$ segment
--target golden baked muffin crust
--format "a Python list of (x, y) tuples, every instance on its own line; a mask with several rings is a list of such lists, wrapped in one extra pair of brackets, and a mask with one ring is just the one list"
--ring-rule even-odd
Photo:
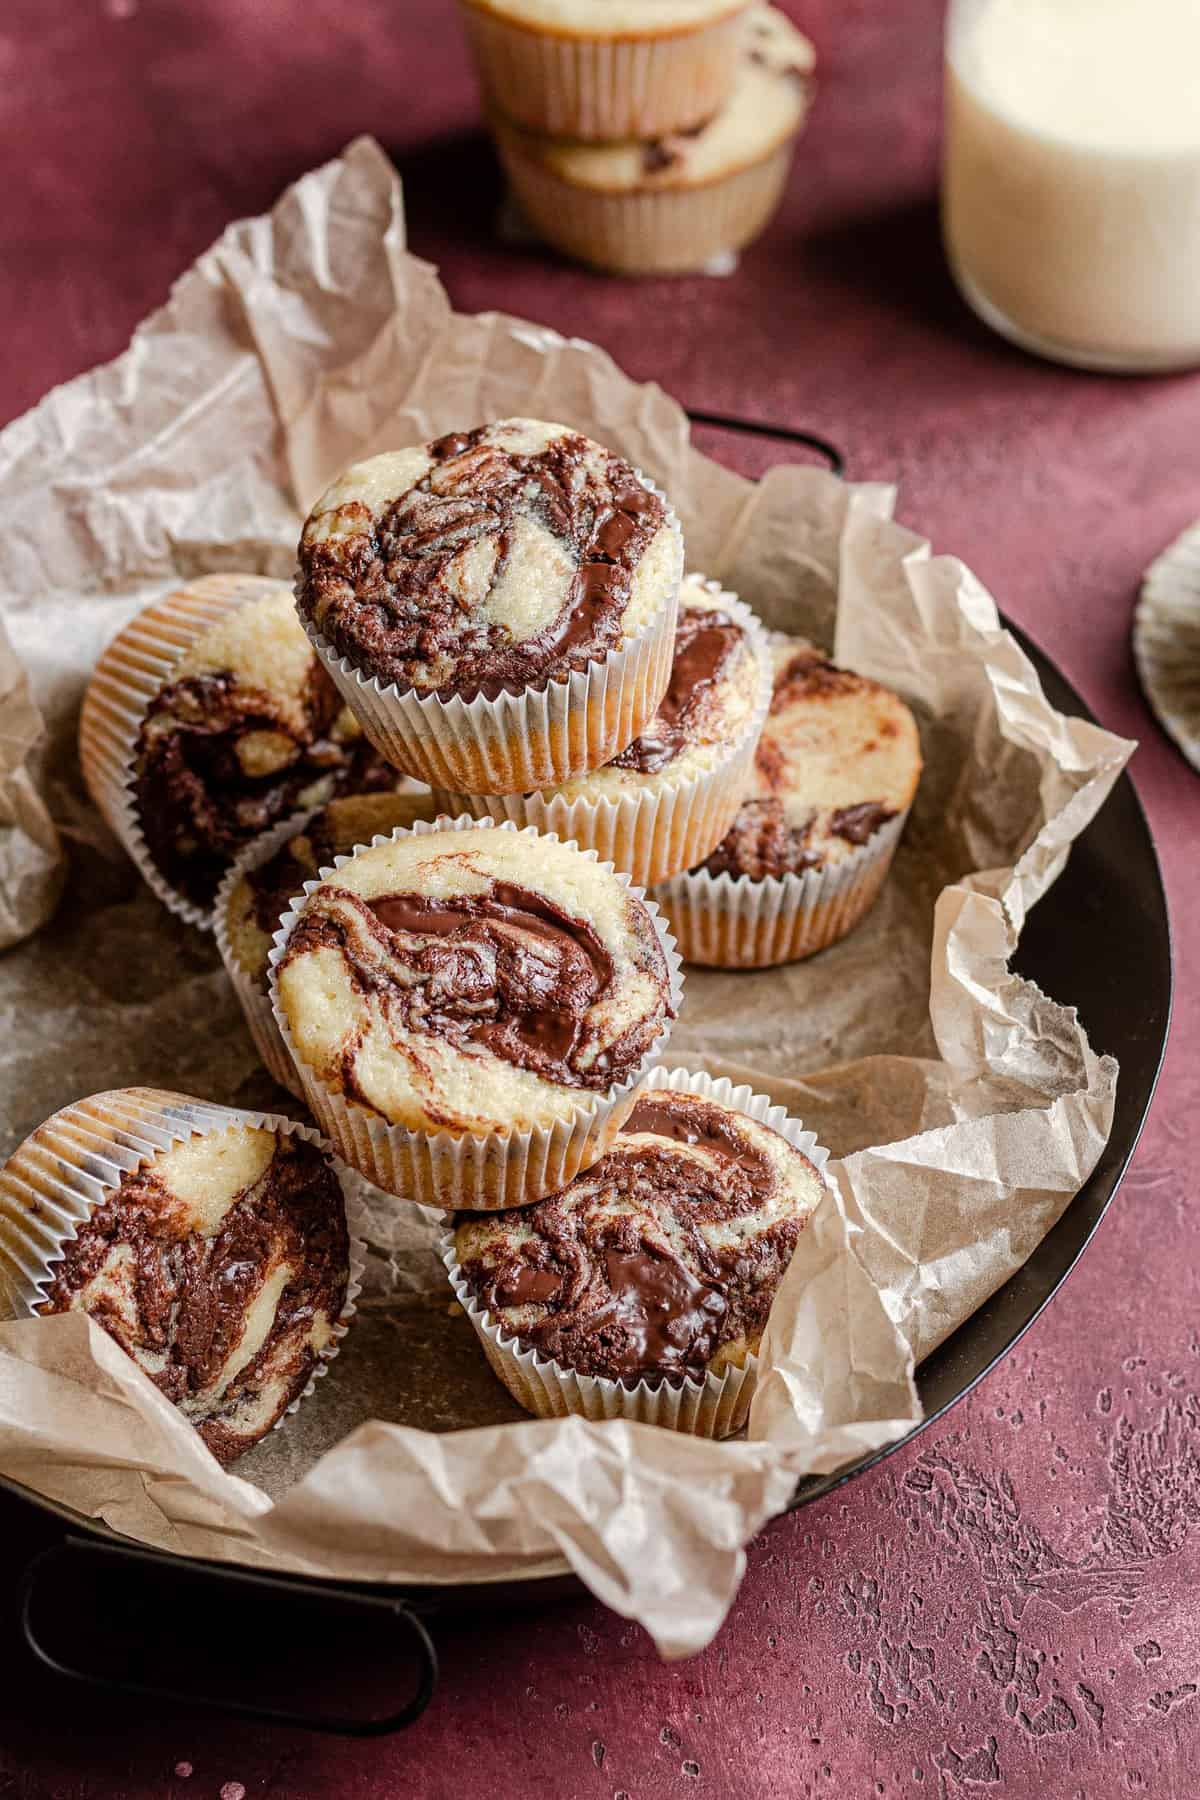
[(815, 647), (800, 639), (777, 638), (771, 643), (776, 672), (772, 701), (756, 753), (752, 783), (729, 833), (701, 866), (710, 873), (763, 879), (838, 865), (867, 844), (881, 827), (911, 806), (923, 765), (914, 715), (900, 698), (877, 682), (834, 665)]

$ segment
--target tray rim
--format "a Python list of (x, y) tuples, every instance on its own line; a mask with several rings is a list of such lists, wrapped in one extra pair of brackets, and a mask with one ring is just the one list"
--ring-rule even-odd
[[(1168, 901), (1155, 839), (1139, 793), (1127, 769), (1120, 774), (1114, 792), (1125, 786), (1141, 827), (1165, 942), (1167, 983), (1165, 1013), (1150, 1075), (1129, 1140), (1120, 1149), (1108, 1192), (1090, 1226), (1051, 1287), (992, 1356), (953, 1393), (901, 1437), (830, 1474), (802, 1478), (786, 1507), (776, 1517), (785, 1517), (832, 1494), (909, 1445), (959, 1403), (1007, 1357), (1060, 1292), (1088, 1248), (1114, 1200), (1138, 1146), (1156, 1092), (1169, 1039), (1175, 998), (1176, 958)], [(198, 1570), (238, 1570), (266, 1579), (277, 1576), (332, 1592), (386, 1593), (422, 1612), (457, 1610), (486, 1595), (494, 1604), (500, 1595), (520, 1606), (579, 1596), (587, 1590), (567, 1564), (526, 1575), (500, 1574), (443, 1583), (351, 1581), (262, 1564), (167, 1553)], [(131, 1553), (159, 1554), (137, 1540), (32, 1489), (0, 1469), (0, 1488), (69, 1526), (72, 1534), (120, 1545)], [(1075, 715), (1095, 725), (1100, 723), (1074, 684), (1028, 633), (1001, 611), (999, 621), (1033, 663), (1041, 681), (1049, 674)], [(1064, 1220), (1098, 1177), (1095, 1169), (1061, 1215)], [(967, 1319), (934, 1354), (947, 1349), (970, 1323)], [(1004, 1292), (1007, 1282), (983, 1303), (988, 1305)], [(1008, 1279), (1019, 1280), (1026, 1263)]]

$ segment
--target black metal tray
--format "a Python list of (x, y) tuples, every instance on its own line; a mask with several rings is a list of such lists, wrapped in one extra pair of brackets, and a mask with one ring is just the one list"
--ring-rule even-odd
[[(0, 1484), (65, 1521), (64, 1541), (31, 1564), (22, 1586), (25, 1637), (37, 1655), (62, 1675), (151, 1697), (176, 1699), (272, 1721), (359, 1735), (394, 1730), (418, 1717), (434, 1690), (437, 1660), (420, 1616), (467, 1607), (476, 1610), (539, 1606), (583, 1591), (572, 1575), (447, 1588), (348, 1587), (308, 1578), (280, 1578), (142, 1550), (115, 1534), (43, 1500), (2, 1474)], [(916, 1378), (925, 1417), (907, 1436), (831, 1475), (801, 1481), (791, 1502), (792, 1510), (823, 1496), (907, 1444), (975, 1386), (1022, 1335), (1058, 1291), (1101, 1221), (1133, 1153), (1154, 1092), (1167, 1038), (1172, 1001), (1172, 949), (1166, 900), (1153, 840), (1133, 783), (1123, 774), (1096, 819), (1073, 847), (1066, 869), (1026, 922), (1014, 966), (1052, 997), (1074, 1004), (1095, 1048), (1117, 1056), (1121, 1070), (1111, 1136), (1090, 1178), (1021, 1269), (920, 1366)], [(408, 1639), (418, 1661), (412, 1691), (393, 1711), (367, 1718), (328, 1715), (255, 1703), (236, 1692), (208, 1693), (189, 1681), (186, 1690), (130, 1673), (128, 1660), (115, 1662), (107, 1646), (89, 1661), (65, 1656), (45, 1640), (38, 1623), (38, 1594), (67, 1558), (92, 1576), (99, 1596), (118, 1557), (125, 1600), (140, 1580), (153, 1595), (173, 1577), (221, 1590), (228, 1580), (256, 1585), (257, 1641), (269, 1641), (262, 1616), (270, 1606), (355, 1608)], [(1092, 720), (1091, 712), (1068, 681), (1020, 629), (1005, 621), (1036, 667), (1049, 701), (1064, 713)], [(806, 433), (694, 413), (695, 422), (720, 429), (745, 430), (807, 444), (840, 469), (838, 452)]]

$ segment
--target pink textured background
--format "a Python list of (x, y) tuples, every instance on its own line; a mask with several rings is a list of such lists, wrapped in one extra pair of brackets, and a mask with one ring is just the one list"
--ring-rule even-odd
[[(821, 95), (780, 219), (731, 280), (618, 285), (494, 241), (496, 188), (451, 5), (438, 0), (9, 0), (0, 14), (0, 134), (7, 180), (0, 218), (0, 417), (19, 414), (50, 385), (116, 353), (176, 275), (234, 217), (266, 208), (286, 182), (368, 130), (394, 151), (406, 178), (414, 248), (438, 263), (459, 308), (501, 307), (601, 341), (633, 375), (656, 378), (691, 406), (770, 415), (826, 433), (846, 447), (852, 475), (899, 480), (902, 518), (964, 557), (1067, 672), (1106, 724), (1143, 740), (1133, 769), (1163, 853), (1180, 956), (1176, 1028), (1158, 1101), (1130, 1176), (1079, 1272), (1016, 1352), (920, 1446), (760, 1538), (734, 1614), (714, 1648), (691, 1663), (662, 1668), (642, 1633), (583, 1601), (536, 1617), (487, 1617), (438, 1633), (445, 1666), (439, 1698), (423, 1722), (396, 1741), (353, 1745), (70, 1696), (17, 1653), (10, 1579), (45, 1531), (28, 1508), (0, 1498), (0, 1792), (33, 1797), (218, 1796), (392, 1796), (557, 1796), (818, 1795), (1194, 1796), (1200, 1788), (1200, 1334), (1191, 1178), (1200, 1152), (1196, 854), (1200, 784), (1157, 732), (1138, 695), (1127, 646), (1130, 609), (1145, 562), (1200, 510), (1200, 380), (1110, 382), (1040, 367), (986, 336), (953, 296), (936, 247), (939, 0), (787, 0), (821, 51)], [(705, 444), (753, 474), (766, 452), (713, 437)]]

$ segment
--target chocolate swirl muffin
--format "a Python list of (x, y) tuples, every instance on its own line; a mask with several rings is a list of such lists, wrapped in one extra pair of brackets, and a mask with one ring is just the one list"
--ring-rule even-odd
[(608, 1153), (558, 1194), (494, 1218), (461, 1217), (455, 1222), (453, 1267), (471, 1299), (522, 1346), (568, 1370), (626, 1384), (681, 1383), (740, 1367), (757, 1351), (770, 1308), (801, 1231), (821, 1198), (824, 1184), (812, 1162), (775, 1130), (711, 1098), (657, 1088), (642, 1093)]
[(297, 601), (301, 615), (362, 674), (419, 694), (489, 698), (559, 679), (616, 649), (649, 624), (678, 584), (678, 541), (663, 502), (621, 458), (563, 425), (511, 418), (372, 459), (349, 468), (316, 504), (300, 539)]
[(305, 1137), (242, 1125), (190, 1138), (122, 1175), (117, 1188), (99, 1203), (52, 1264), (38, 1312), (84, 1311), (109, 1333), (193, 1425), (218, 1460), (229, 1463), (260, 1440), (299, 1396), (332, 1348), (348, 1296), (349, 1244), (342, 1189), (329, 1157)]
[(227, 613), (198, 636), (145, 707), (134, 750), (132, 789), (137, 819), (151, 859), (169, 886), (200, 908), (210, 907), (225, 869), (247, 842), (293, 812), (325, 802), (337, 793), (395, 787), (397, 774), (377, 756), (321, 666), (296, 619), (290, 593), (285, 583), (268, 583), (267, 592)]
[(801, 640), (775, 639), (772, 645), (775, 673), (772, 700), (756, 753), (752, 780), (732, 828), (701, 866), (709, 873), (761, 879), (838, 866), (866, 846), (887, 823), (909, 810), (923, 765), (916, 722), (906, 703), (879, 683), (832, 664), (817, 648)]
[(751, 616), (701, 575), (688, 575), (681, 588), (670, 680), (656, 713), (636, 739), (606, 765), (552, 791), (568, 798), (612, 799), (687, 780), (715, 765), (753, 717), (762, 681), (760, 646), (751, 636)]
[[(407, 835), (359, 852), (312, 891), (272, 953), (277, 1009), (311, 1102), (324, 1118), (331, 1096), (407, 1131), (505, 1135), (568, 1121), (638, 1073), (673, 1014), (670, 970), (652, 916), (639, 896), (608, 869), (571, 846), (529, 833), (475, 826)], [(342, 1113), (333, 1105), (331, 1132)]]

